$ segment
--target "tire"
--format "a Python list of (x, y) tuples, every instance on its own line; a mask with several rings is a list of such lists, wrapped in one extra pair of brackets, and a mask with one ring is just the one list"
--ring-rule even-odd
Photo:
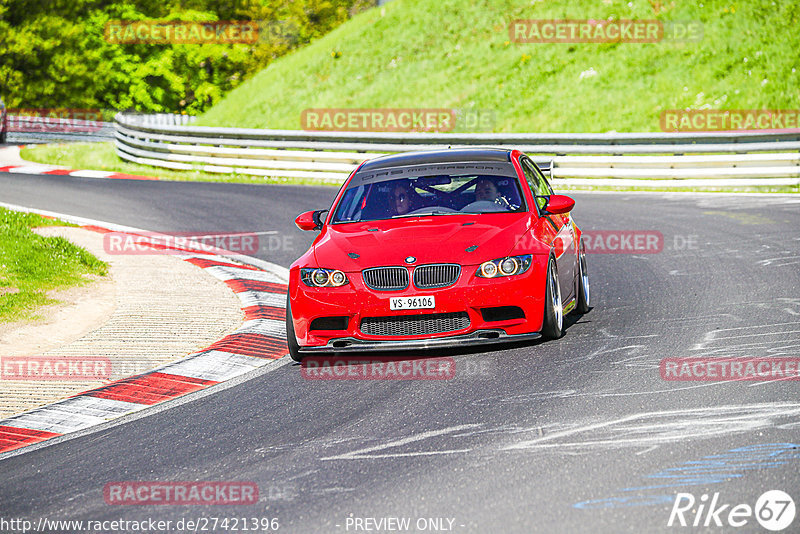
[(300, 352), (300, 348), (296, 338), (295, 332), (292, 319), (290, 299), (287, 291), (286, 316), (286, 330), (287, 344), (290, 356), (293, 361), (300, 362), (304, 356)]
[(541, 334), (546, 339), (556, 339), (561, 337), (563, 332), (563, 303), (561, 299), (561, 293), (558, 278), (557, 268), (555, 260), (551, 257), (548, 264), (545, 294), (544, 317)]
[(591, 304), (590, 295), (590, 287), (586, 259), (585, 245), (581, 242), (578, 263), (579, 274), (578, 278), (577, 301), (575, 311), (580, 314), (584, 314), (589, 312)]

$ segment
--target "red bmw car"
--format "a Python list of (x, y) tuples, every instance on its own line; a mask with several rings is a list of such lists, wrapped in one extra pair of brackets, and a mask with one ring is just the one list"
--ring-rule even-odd
[(329, 210), (304, 212), (295, 221), (299, 229), (321, 231), (308, 251), (292, 264), (287, 302), (287, 339), (292, 359), (319, 352), (410, 349), (562, 336), (563, 315), (573, 310), (584, 314), (590, 307), (589, 284), (581, 233), (570, 215), (575, 200), (555, 193), (537, 164), (519, 150), (481, 149), (453, 149), (390, 155), (366, 161), (348, 177)]

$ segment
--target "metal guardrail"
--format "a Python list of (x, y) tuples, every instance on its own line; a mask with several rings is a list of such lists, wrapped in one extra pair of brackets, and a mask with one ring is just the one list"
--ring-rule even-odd
[(161, 113), (157, 114), (143, 114), (139, 115), (135, 114), (126, 114), (127, 117), (135, 118), (135, 120), (140, 121), (142, 125), (166, 126), (190, 125), (195, 122), (196, 117), (188, 115), (176, 114)]
[(49, 117), (33, 116), (9, 115), (7, 141), (14, 143), (46, 143), (60, 141), (108, 141), (114, 139), (114, 133), (115, 123), (73, 119), (62, 119)]
[(800, 185), (800, 131), (774, 132), (549, 134), (484, 134), (353, 132), (320, 132), (204, 127), (192, 126), (186, 117), (119, 115), (115, 117), (114, 139), (117, 153), (122, 159), (165, 168), (276, 177), (302, 178), (327, 182), (342, 182), (361, 161), (386, 153), (452, 147), (489, 146), (521, 149), (536, 159), (552, 159), (554, 178), (567, 178), (563, 183), (589, 182), (599, 185), (616, 185), (615, 179), (637, 179), (660, 178), (658, 187), (665, 187), (664, 179), (670, 179), (678, 187), (688, 185), (681, 181), (688, 178), (701, 179), (709, 185)]

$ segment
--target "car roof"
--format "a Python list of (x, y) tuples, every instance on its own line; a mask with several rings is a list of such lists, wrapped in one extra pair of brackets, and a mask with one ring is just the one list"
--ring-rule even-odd
[(361, 166), (360, 171), (370, 171), (384, 168), (435, 163), (482, 162), (509, 162), (511, 150), (491, 148), (468, 148), (466, 149), (449, 149), (413, 152), (409, 152), (383, 156), (367, 161)]

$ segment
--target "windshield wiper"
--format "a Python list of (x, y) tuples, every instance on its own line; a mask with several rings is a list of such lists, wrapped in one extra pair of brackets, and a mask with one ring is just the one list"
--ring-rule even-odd
[(392, 216), (392, 218), (400, 218), (417, 217), (435, 215), (437, 216), (442, 215), (449, 215), (458, 214), (461, 212), (451, 212), (435, 211), (435, 210), (430, 212), (424, 213), (413, 213), (409, 214), (397, 215)]

